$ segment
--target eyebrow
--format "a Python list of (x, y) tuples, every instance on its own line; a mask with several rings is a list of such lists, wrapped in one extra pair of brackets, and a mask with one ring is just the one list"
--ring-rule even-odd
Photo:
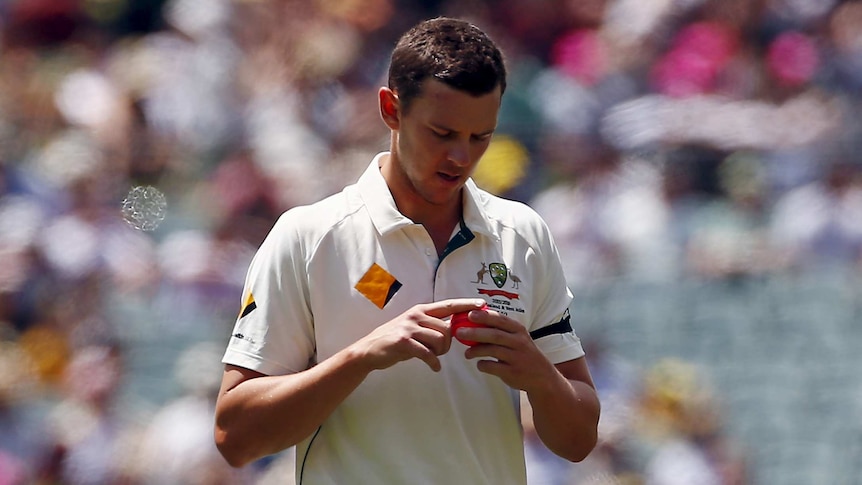
[[(459, 131), (448, 127), (441, 125), (433, 123), (428, 123), (431, 127), (437, 130), (450, 132), (456, 133)], [(496, 127), (491, 129), (483, 132), (472, 134), (473, 136), (482, 137), (492, 135), (496, 131)]]

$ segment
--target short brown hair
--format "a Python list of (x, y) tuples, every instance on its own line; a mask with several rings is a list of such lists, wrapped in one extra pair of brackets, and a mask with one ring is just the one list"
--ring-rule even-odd
[(475, 96), (489, 93), (499, 85), (502, 94), (506, 87), (506, 72), (502, 54), (494, 42), (479, 28), (468, 22), (450, 18), (440, 17), (421, 22), (403, 35), (399, 40), (391, 56), (388, 82), (389, 88), (398, 94), (403, 109), (407, 110), (412, 100), (421, 95), (422, 83), (427, 79), (432, 78)]

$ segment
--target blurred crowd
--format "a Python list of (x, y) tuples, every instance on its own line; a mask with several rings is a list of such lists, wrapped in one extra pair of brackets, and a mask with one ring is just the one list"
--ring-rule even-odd
[[(212, 445), (211, 422), (223, 346), (238, 311), (245, 271), (255, 250), (281, 211), (325, 197), (355, 179), (377, 151), (387, 148), (388, 132), (378, 117), (376, 91), (385, 81), (388, 57), (397, 37), (419, 19), (440, 15), (467, 18), (489, 32), (506, 52), (510, 78), (497, 134), (475, 176), (480, 187), (530, 204), (548, 220), (573, 289), (627, 280), (738, 279), (823, 268), (862, 272), (862, 91), (862, 1), (809, 0), (0, 0), (0, 485), (32, 483), (266, 483), (283, 470), (290, 453), (240, 470), (227, 469)], [(602, 445), (588, 462), (573, 470), (546, 456), (540, 444), (528, 446), (532, 484), (745, 484), (744, 462), (722, 436), (720, 415), (686, 362), (659, 362), (654, 369), (621, 371), (595, 345), (595, 373), (605, 402)], [(146, 227), (130, 221), (123, 205), (141, 187), (153, 188), (168, 204)]]

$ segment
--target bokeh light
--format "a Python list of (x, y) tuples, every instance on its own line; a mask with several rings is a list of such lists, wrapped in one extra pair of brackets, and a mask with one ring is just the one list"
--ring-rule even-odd
[(529, 155), (525, 147), (514, 138), (503, 136), (496, 136), (492, 141), (477, 167), (473, 175), (478, 185), (488, 191), (495, 194), (503, 194), (517, 185), (525, 175), (529, 164)]

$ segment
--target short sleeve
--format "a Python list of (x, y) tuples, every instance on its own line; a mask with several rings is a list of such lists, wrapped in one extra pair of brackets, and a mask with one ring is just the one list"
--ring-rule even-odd
[(535, 241), (532, 252), (528, 257), (531, 266), (540, 269), (536, 279), (534, 300), (536, 304), (534, 316), (529, 329), (531, 333), (541, 335), (533, 340), (539, 349), (555, 364), (582, 357), (585, 353), (580, 342), (570, 322), (569, 310), (573, 297), (565, 278), (558, 251), (548, 227), (540, 217), (536, 215)]
[(315, 345), (312, 315), (309, 304), (306, 262), (309, 245), (301, 238), (297, 225), (299, 221), (298, 208), (287, 212), (280, 217), (254, 256), (246, 276), (239, 313), (222, 362), (249, 369), (269, 375), (293, 373), (305, 370), (314, 357)]

